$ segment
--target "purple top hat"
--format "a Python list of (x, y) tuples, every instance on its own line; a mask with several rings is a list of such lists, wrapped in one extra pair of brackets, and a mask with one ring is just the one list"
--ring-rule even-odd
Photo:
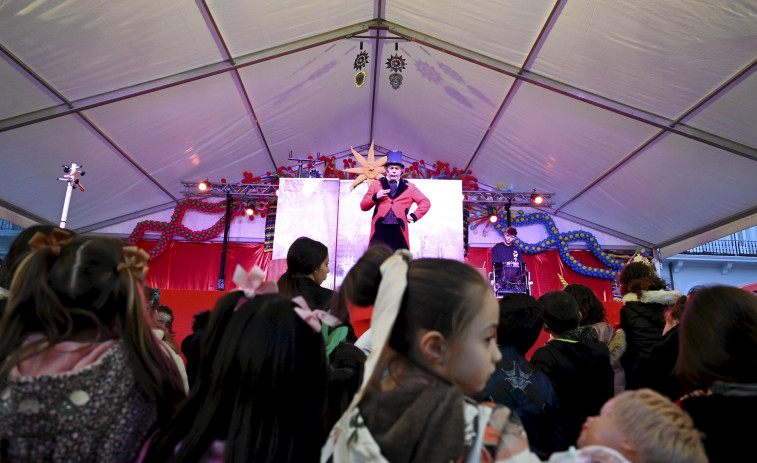
[(398, 165), (404, 169), (405, 166), (402, 162), (402, 151), (389, 151), (387, 154), (387, 160), (385, 166), (393, 165)]

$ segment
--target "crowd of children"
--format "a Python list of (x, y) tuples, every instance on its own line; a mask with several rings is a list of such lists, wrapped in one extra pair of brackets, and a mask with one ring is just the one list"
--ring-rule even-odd
[[(627, 264), (620, 278), (624, 299), (619, 330), (607, 323), (603, 307), (589, 289), (576, 284), (535, 297), (511, 293), (498, 302), (488, 282), (469, 264), (443, 259), (413, 259), (409, 251), (370, 248), (333, 295), (319, 286), (328, 272), (328, 250), (309, 237), (296, 240), (286, 258), (290, 268), (275, 286), (256, 267), (239, 282), (239, 288), (221, 297), (211, 312), (197, 315), (193, 336), (180, 344), (188, 362), (190, 393), (172, 333), (173, 314), (168, 307), (150, 309), (151, 291), (144, 288), (148, 254), (113, 238), (79, 236), (51, 227), (26, 234), (13, 246), (12, 267), (2, 266), (0, 344), (0, 462), (34, 461), (373, 462), (680, 462), (739, 461), (749, 456), (748, 440), (757, 430), (751, 420), (734, 419), (757, 410), (757, 296), (734, 287), (702, 287), (682, 300), (644, 262)], [(551, 339), (526, 358), (543, 328)], [(371, 320), (353, 331), (350, 314)]]

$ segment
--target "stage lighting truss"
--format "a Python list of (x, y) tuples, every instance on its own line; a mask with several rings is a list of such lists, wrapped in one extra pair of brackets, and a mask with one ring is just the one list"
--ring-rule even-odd
[[(463, 190), (463, 204), (479, 204), (486, 205), (503, 206), (507, 205), (525, 207), (551, 207), (554, 193), (543, 193), (534, 191), (524, 192), (507, 192), (479, 190)], [(536, 195), (541, 196), (543, 200), (542, 204), (535, 204), (533, 199)]]
[[(204, 191), (200, 191), (198, 187), (200, 182), (181, 182), (184, 189), (182, 193), (184, 197), (225, 197), (229, 195), (234, 198), (244, 201), (259, 199), (271, 200), (277, 197), (278, 186), (265, 183), (221, 183), (207, 182), (209, 187)], [(551, 207), (554, 193), (542, 193), (533, 191), (527, 192), (509, 192), (478, 190), (463, 190), (463, 204), (478, 204), (496, 206), (504, 206), (509, 205), (523, 207)], [(540, 205), (535, 205), (532, 200), (532, 195), (541, 195), (544, 199)]]
[(199, 189), (200, 182), (181, 182), (184, 189), (182, 193), (184, 197), (197, 197), (201, 198), (210, 197), (230, 197), (246, 202), (252, 200), (271, 200), (277, 197), (276, 192), (279, 186), (270, 184), (258, 183), (217, 183), (205, 181), (208, 185), (204, 192)]

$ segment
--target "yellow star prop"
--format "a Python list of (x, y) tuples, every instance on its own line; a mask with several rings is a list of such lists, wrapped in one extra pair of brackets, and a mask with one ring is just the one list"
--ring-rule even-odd
[(367, 179), (374, 180), (380, 177), (387, 170), (383, 167), (387, 160), (387, 157), (385, 156), (377, 160), (374, 159), (374, 141), (371, 142), (367, 160), (351, 147), (352, 152), (361, 167), (344, 169), (345, 172), (360, 174), (355, 180), (351, 186), (351, 190)]

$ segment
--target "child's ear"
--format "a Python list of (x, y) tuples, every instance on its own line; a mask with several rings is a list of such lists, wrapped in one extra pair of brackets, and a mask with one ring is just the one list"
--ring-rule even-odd
[(444, 336), (440, 332), (431, 330), (421, 334), (419, 345), (421, 354), (425, 362), (432, 366), (443, 365), (447, 349)]
[(631, 442), (628, 438), (624, 436), (622, 440), (621, 447), (620, 451), (628, 460), (633, 461), (638, 461), (638, 456), (636, 448), (636, 445)]

